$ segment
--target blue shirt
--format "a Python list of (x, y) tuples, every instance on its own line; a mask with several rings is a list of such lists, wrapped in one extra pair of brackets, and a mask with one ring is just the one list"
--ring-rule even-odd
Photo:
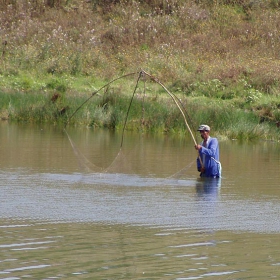
[[(205, 172), (200, 174), (201, 177), (212, 177), (216, 178), (221, 177), (221, 165), (219, 161), (219, 144), (217, 138), (215, 138), (209, 137), (207, 141), (207, 145), (205, 148), (202, 141), (201, 146), (203, 147), (199, 150), (199, 154), (205, 168)], [(202, 166), (199, 158), (197, 158), (197, 166), (198, 170), (200, 170)]]

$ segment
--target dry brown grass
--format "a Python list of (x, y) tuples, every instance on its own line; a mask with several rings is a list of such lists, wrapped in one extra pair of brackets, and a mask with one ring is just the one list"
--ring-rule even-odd
[(280, 11), (276, 1), (260, 1), (256, 2), (242, 1), (165, 1), (161, 0), (131, 1), (95, 1), (61, 0), (31, 1), (1, 0), (0, 5), (0, 70), (0, 75), (19, 75), (24, 71), (48, 74), (92, 75), (102, 79), (109, 79), (125, 72), (133, 72), (142, 68), (157, 75), (164, 82), (184, 81), (188, 84), (198, 81), (218, 79), (225, 84), (234, 83), (244, 77), (257, 89), (267, 92), (279, 90), (280, 69), (279, 64), (280, 52)]

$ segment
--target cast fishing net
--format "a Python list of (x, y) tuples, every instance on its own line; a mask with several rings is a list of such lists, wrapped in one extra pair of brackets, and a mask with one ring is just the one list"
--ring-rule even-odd
[[(160, 81), (146, 72), (142, 70), (138, 73), (131, 73), (113, 80), (96, 91), (91, 94), (72, 114), (68, 119), (64, 129), (69, 141), (78, 161), (81, 170), (86, 173), (113, 174), (137, 174), (137, 170), (133, 166), (132, 161), (139, 158), (137, 154), (139, 152), (138, 148), (132, 149), (127, 149), (124, 145), (124, 141), (126, 128), (130, 110), (138, 88), (139, 88), (139, 81), (144, 81), (144, 87), (143, 92), (145, 96), (147, 78), (161, 86), (171, 99), (182, 116), (185, 124), (195, 144), (197, 143), (192, 132), (193, 128), (193, 125), (189, 116), (184, 106), (179, 98), (168, 90)], [(126, 115), (122, 131), (120, 142), (119, 150), (112, 162), (105, 167), (102, 167), (95, 164), (82, 153), (77, 146), (67, 130), (67, 126), (76, 113), (91, 100), (90, 99), (97, 95), (100, 95), (101, 89), (106, 89), (109, 85), (122, 78), (125, 78), (132, 75), (137, 77), (133, 93), (128, 106)], [(171, 179), (181, 179), (185, 177), (189, 169), (193, 165), (194, 161), (193, 159), (191, 162), (171, 175), (166, 176)], [(149, 169), (149, 166), (145, 163), (140, 163), (142, 173), (145, 168)], [(149, 173), (150, 170), (146, 170), (145, 174)]]

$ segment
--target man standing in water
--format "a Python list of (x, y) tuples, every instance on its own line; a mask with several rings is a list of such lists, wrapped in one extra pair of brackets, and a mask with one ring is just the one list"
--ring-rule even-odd
[(219, 161), (219, 144), (217, 138), (214, 138), (210, 137), (210, 127), (207, 125), (200, 125), (198, 129), (203, 140), (200, 144), (195, 145), (195, 149), (199, 151), (199, 156), (197, 159), (197, 168), (200, 173), (201, 178), (202, 177), (221, 178), (221, 164)]

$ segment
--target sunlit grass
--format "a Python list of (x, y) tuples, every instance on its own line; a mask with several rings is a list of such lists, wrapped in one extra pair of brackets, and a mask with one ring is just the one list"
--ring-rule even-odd
[[(279, 4), (274, 1), (185, 1), (181, 0), (165, 1), (158, 0), (146, 1), (52, 1), (53, 5), (39, 1), (23, 2), (11, 1), (10, 5), (0, 3), (0, 20), (1, 28), (0, 49), (0, 89), (2, 98), (0, 104), (0, 118), (19, 121), (63, 123), (88, 96), (108, 82), (124, 74), (145, 70), (164, 82), (186, 105), (187, 110), (195, 125), (206, 122), (222, 135), (238, 139), (268, 138), (270, 134), (279, 139), (279, 129), (275, 126), (280, 119), (279, 51), (280, 47), (278, 23), (280, 19)], [(136, 97), (127, 120), (127, 129), (140, 129), (146, 131), (162, 131), (166, 133), (181, 133), (185, 127), (178, 111), (158, 86), (147, 79), (145, 87), (146, 97), (144, 111), (140, 93), (144, 91), (143, 87), (136, 92)], [(135, 85), (135, 79), (125, 79), (116, 82), (104, 90), (77, 113), (70, 123), (98, 127), (120, 129), (125, 119), (128, 104)], [(59, 97), (56, 102), (49, 101), (56, 93)]]
[[(279, 90), (278, 85), (279, 58), (278, 51), (280, 46), (278, 22), (280, 15), (280, 11), (274, 7), (273, 1), (257, 1), (251, 4), (246, 1), (219, 1), (220, 5), (212, 5), (212, 1), (200, 1), (196, 3), (189, 1), (146, 1), (142, 1), (142, 5), (137, 1), (111, 1), (115, 3), (108, 11), (108, 2), (95, 1), (95, 10), (92, 1), (82, 5), (80, 1), (74, 0), (51, 8), (35, 2), (19, 5), (2, 6), (0, 17), (2, 32), (0, 51), (1, 55), (0, 66), (0, 74), (20, 76), (30, 72), (55, 75), (92, 76), (104, 80), (109, 80), (118, 75), (143, 68), (155, 74), (165, 82), (186, 79), (188, 83), (203, 82), (216, 79), (222, 83), (235, 84), (239, 79), (244, 78), (257, 89), (270, 91), (272, 87)], [(103, 10), (102, 14), (97, 6)]]

